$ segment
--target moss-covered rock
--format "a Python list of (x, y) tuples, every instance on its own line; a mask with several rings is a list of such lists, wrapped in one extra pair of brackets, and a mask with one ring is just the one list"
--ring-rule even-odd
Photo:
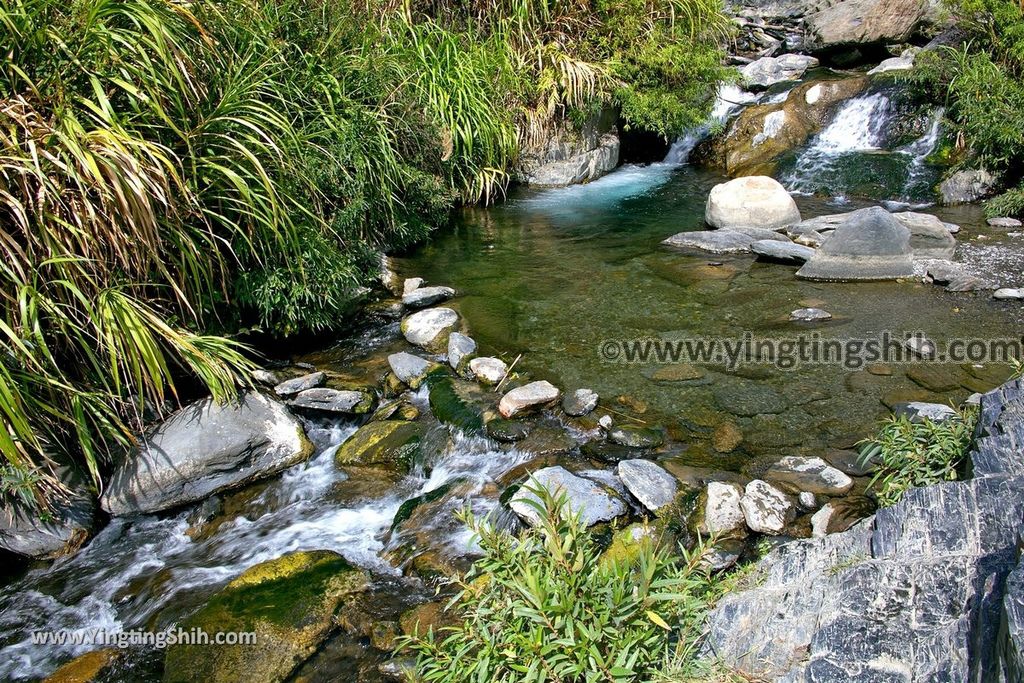
[(44, 683), (90, 683), (96, 680), (103, 674), (120, 658), (122, 651), (117, 649), (107, 648), (86, 653), (74, 659), (61, 667), (45, 680)]
[(335, 462), (340, 466), (352, 465), (367, 466), (392, 466), (407, 470), (414, 461), (419, 450), (422, 428), (418, 423), (396, 420), (386, 420), (369, 423), (361, 428), (340, 447), (335, 457)]
[(313, 654), (335, 626), (335, 614), (348, 598), (367, 589), (369, 578), (363, 571), (352, 567), (343, 557), (331, 551), (307, 551), (294, 553), (252, 567), (229, 584), (194, 615), (180, 624), (182, 630), (201, 629), (212, 638), (218, 633), (256, 633), (255, 643), (230, 645), (175, 645), (167, 650), (163, 682), (258, 683), (285, 680), (306, 659)]
[(481, 411), (460, 394), (454, 380), (445, 374), (433, 374), (427, 380), (429, 388), (429, 403), (432, 411), (437, 419), (445, 423), (453, 426), (469, 434), (475, 434), (481, 432), (483, 428), (483, 417)]

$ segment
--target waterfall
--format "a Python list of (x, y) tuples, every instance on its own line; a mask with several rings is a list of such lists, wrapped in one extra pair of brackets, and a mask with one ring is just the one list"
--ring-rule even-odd
[(734, 111), (757, 100), (759, 96), (746, 91), (733, 84), (728, 84), (720, 87), (708, 122), (688, 132), (674, 142), (665, 158), (665, 163), (677, 165), (685, 164), (691, 152), (710, 132), (713, 126), (724, 123)]
[(902, 154), (909, 156), (911, 161), (907, 174), (907, 180), (904, 187), (903, 198), (911, 197), (922, 183), (927, 183), (929, 179), (929, 170), (925, 160), (935, 151), (941, 136), (941, 126), (945, 109), (938, 107), (932, 113), (929, 129), (921, 138), (898, 150)]

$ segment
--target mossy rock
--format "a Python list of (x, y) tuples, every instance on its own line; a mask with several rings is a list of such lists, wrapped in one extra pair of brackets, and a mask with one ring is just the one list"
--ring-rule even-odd
[(358, 430), (339, 448), (335, 457), (336, 464), (340, 466), (352, 465), (365, 466), (392, 466), (408, 470), (419, 451), (423, 428), (417, 423), (398, 420), (385, 420), (369, 423)]
[(615, 532), (607, 549), (602, 554), (599, 561), (603, 564), (610, 564), (614, 562), (631, 563), (635, 561), (643, 550), (656, 542), (664, 530), (649, 524), (635, 523)]
[(435, 601), (422, 604), (408, 610), (401, 615), (399, 622), (402, 634), (409, 636), (426, 634), (430, 630), (436, 634), (441, 628), (459, 626), (461, 621), (454, 611), (446, 610), (447, 601)]
[(394, 517), (390, 529), (391, 533), (392, 532), (411, 517), (416, 509), (423, 505), (435, 502), (444, 497), (452, 488), (456, 484), (465, 481), (464, 479), (456, 479), (428, 492), (405, 501), (399, 508)]
[(479, 434), (483, 428), (483, 419), (482, 412), (468, 402), (459, 394), (451, 377), (445, 374), (432, 374), (428, 379), (430, 407), (436, 418), (442, 422), (451, 425), (468, 434)]
[(74, 659), (61, 667), (47, 678), (43, 683), (90, 683), (99, 679), (122, 655), (123, 651), (111, 648), (107, 648), (86, 653)]
[(184, 630), (201, 629), (212, 637), (215, 633), (252, 632), (257, 634), (255, 643), (240, 645), (175, 645), (167, 650), (163, 682), (257, 683), (283, 681), (312, 654), (335, 627), (335, 614), (348, 598), (367, 589), (369, 578), (365, 572), (353, 567), (339, 554), (328, 551), (305, 551), (293, 553), (252, 567), (230, 583), (195, 614), (178, 625)]

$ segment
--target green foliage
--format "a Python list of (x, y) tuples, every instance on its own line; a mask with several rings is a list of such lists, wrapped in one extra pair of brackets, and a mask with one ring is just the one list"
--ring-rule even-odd
[(424, 681), (566, 681), (645, 681), (661, 670), (668, 657), (689, 653), (700, 634), (702, 617), (713, 592), (709, 574), (700, 566), (701, 552), (672, 557), (652, 539), (642, 543), (638, 552), (603, 560), (595, 540), (577, 514), (570, 514), (564, 495), (554, 500), (543, 488), (532, 489), (539, 499), (535, 504), (543, 523), (518, 538), (465, 514), (464, 520), (477, 535), (485, 556), (478, 560), (450, 607), (463, 624), (405, 639), (402, 644), (417, 655), (418, 672)]
[(950, 419), (939, 422), (928, 420), (913, 423), (905, 416), (891, 417), (884, 423), (875, 437), (862, 445), (861, 458), (876, 460), (878, 469), (869, 486), (876, 489), (879, 503), (884, 506), (894, 505), (908, 489), (955, 480), (971, 442), (972, 433), (977, 417), (977, 409), (967, 409)]

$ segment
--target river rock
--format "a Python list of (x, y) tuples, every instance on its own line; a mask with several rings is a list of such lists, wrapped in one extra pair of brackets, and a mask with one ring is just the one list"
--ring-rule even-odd
[(424, 279), (420, 277), (406, 278), (403, 283), (402, 295), (404, 296), (413, 292), (424, 284)]
[(287, 380), (274, 387), (275, 393), (279, 396), (286, 397), (290, 397), (309, 389), (321, 387), (326, 383), (326, 374), (323, 372), (315, 372), (299, 377)]
[(716, 452), (725, 453), (735, 450), (743, 441), (743, 434), (739, 427), (734, 423), (730, 421), (726, 421), (721, 423), (717, 426), (712, 434), (712, 446)]
[(280, 384), (281, 380), (279, 378), (274, 372), (264, 369), (257, 369), (252, 371), (250, 375), (255, 382), (267, 387), (273, 387)]
[(910, 232), (887, 211), (879, 207), (873, 207), (848, 213), (844, 222), (837, 227), (835, 232), (797, 273), (798, 277), (811, 280), (837, 281), (860, 280), (883, 280), (914, 277), (914, 269), (910, 244)]
[(930, 277), (935, 284), (944, 285), (964, 275), (963, 267), (959, 264), (948, 260), (933, 260), (924, 262), (925, 273)]
[(475, 340), (468, 336), (458, 332), (452, 332), (449, 337), (447, 352), (448, 361), (450, 366), (458, 373), (462, 373), (466, 365), (476, 353), (477, 347)]
[(959, 293), (984, 291), (998, 289), (997, 285), (987, 279), (970, 274), (965, 273), (950, 281), (945, 287), (946, 291)]
[(406, 352), (401, 352), (387, 356), (392, 371), (398, 379), (413, 389), (418, 389), (423, 383), (429, 373), (441, 367), (440, 365), (417, 356)]
[(789, 523), (795, 519), (796, 512), (794, 506), (783, 492), (763, 480), (755, 479), (746, 485), (744, 494), (740, 501), (740, 505), (747, 525), (753, 531), (770, 535), (779, 535)]
[(440, 307), (421, 310), (403, 319), (401, 326), (401, 331), (408, 342), (433, 353), (441, 353), (446, 351), (449, 335), (459, 323), (459, 316), (455, 311), (449, 308)]
[(854, 450), (842, 449), (831, 449), (824, 454), (823, 459), (835, 468), (852, 477), (859, 477), (871, 475), (877, 470), (877, 461)]
[(288, 401), (288, 405), (295, 408), (331, 413), (348, 414), (365, 414), (373, 408), (374, 402), (374, 397), (366, 391), (346, 390), (339, 390), (327, 388), (314, 388), (302, 391), (292, 399)]
[(997, 178), (984, 169), (977, 170), (964, 170), (956, 172), (939, 185), (939, 193), (943, 204), (952, 205), (976, 202), (993, 194), (998, 182)]
[(455, 296), (455, 290), (451, 288), (442, 286), (432, 286), (428, 287), (419, 287), (403, 295), (402, 302), (405, 306), (412, 308), (423, 308), (449, 299)]
[(474, 377), (479, 381), (485, 384), (494, 385), (500, 382), (506, 375), (508, 371), (508, 367), (506, 363), (498, 358), (488, 357), (478, 357), (472, 359), (469, 364), (469, 368)]
[(805, 26), (807, 36), (804, 47), (812, 51), (823, 51), (850, 46), (869, 46), (887, 43), (904, 43), (913, 35), (925, 16), (926, 3), (921, 0), (844, 0), (805, 17)]
[(811, 322), (825, 321), (833, 318), (832, 314), (822, 309), (816, 308), (803, 308), (792, 311), (789, 317), (790, 321)]
[(697, 249), (717, 254), (740, 253), (746, 253), (750, 251), (750, 245), (755, 239), (749, 235), (735, 230), (710, 230), (703, 231), (682, 232), (664, 240), (663, 244), (675, 247), (691, 249)]
[(51, 559), (75, 553), (90, 536), (95, 524), (96, 498), (85, 478), (71, 467), (58, 468), (57, 476), (70, 493), (67, 499), (54, 499), (48, 515), (44, 520), (38, 509), (30, 508), (17, 498), (11, 497), (0, 511), (0, 548), (24, 556), (37, 559)]
[(629, 425), (620, 425), (612, 428), (608, 434), (608, 439), (613, 443), (630, 448), (645, 449), (656, 448), (664, 444), (664, 434), (660, 430)]
[(808, 69), (817, 67), (819, 63), (818, 59), (809, 56), (796, 54), (786, 54), (776, 57), (764, 57), (742, 67), (740, 71), (746, 85), (752, 90), (761, 90), (780, 82), (800, 79)]
[(503, 417), (510, 418), (515, 415), (527, 412), (557, 401), (561, 395), (559, 389), (545, 380), (532, 382), (514, 389), (505, 394), (499, 403), (499, 411)]
[(936, 344), (931, 340), (921, 336), (915, 335), (904, 340), (904, 347), (916, 356), (925, 359), (929, 359), (934, 358), (936, 351)]
[(121, 515), (156, 512), (198, 501), (224, 490), (239, 487), (267, 477), (305, 460), (314, 451), (300, 423), (282, 404), (258, 393), (249, 392), (236, 402), (219, 404), (210, 399), (199, 401), (179, 410), (149, 433), (139, 447), (131, 452), (115, 471), (101, 500), (102, 508), (113, 515)]
[(919, 50), (915, 48), (911, 48), (904, 51), (900, 56), (891, 58), (884, 60), (866, 73), (870, 76), (898, 71), (904, 71), (913, 69), (916, 56)]
[(649, 460), (635, 459), (620, 461), (617, 466), (616, 473), (629, 493), (647, 509), (653, 512), (673, 502), (678, 491), (678, 483), (674, 477), (657, 464)]
[(993, 227), (1009, 229), (1018, 229), (1022, 227), (1022, 221), (1009, 217), (997, 217), (995, 218), (991, 218), (986, 221), (987, 225)]
[(952, 365), (934, 363), (925, 363), (910, 365), (906, 371), (906, 376), (915, 383), (924, 388), (937, 393), (951, 392), (959, 389), (962, 379), (962, 374)]
[(813, 230), (809, 230), (793, 237), (794, 243), (814, 249), (819, 248), (824, 241), (824, 236), (818, 232)]
[(959, 417), (952, 407), (942, 404), (913, 401), (893, 405), (893, 411), (896, 416), (906, 417), (912, 422), (918, 423), (927, 420), (934, 422), (941, 422)]
[(802, 264), (814, 255), (815, 249), (793, 243), (788, 243), (775, 240), (758, 240), (751, 243), (751, 251), (767, 260), (793, 264)]
[(396, 467), (406, 471), (418, 455), (422, 433), (422, 427), (416, 423), (398, 420), (386, 420), (377, 422), (371, 422), (360, 428), (340, 446), (335, 455), (335, 463), (340, 466)]
[(748, 176), (717, 185), (710, 192), (706, 205), (705, 220), (708, 225), (721, 229), (756, 228), (772, 230), (802, 221), (795, 202), (783, 186), (773, 179), (765, 176)]
[(183, 631), (200, 630), (210, 635), (232, 633), (257, 633), (256, 642), (233, 645), (207, 643), (177, 644), (168, 648), (164, 662), (164, 683), (251, 681), (278, 682), (288, 679), (301, 663), (311, 656), (335, 628), (335, 615), (350, 599), (369, 588), (369, 577), (361, 570), (353, 567), (340, 555), (330, 550), (297, 552), (251, 567), (216, 594), (197, 612), (178, 624)]
[(784, 397), (772, 388), (752, 382), (748, 382), (741, 384), (729, 384), (716, 387), (713, 392), (716, 403), (724, 410), (734, 415), (745, 417), (750, 417), (762, 414), (776, 414), (784, 412), (788, 406)]
[(803, 491), (830, 496), (846, 494), (853, 487), (853, 479), (818, 457), (787, 456), (776, 463), (764, 474), (765, 479), (791, 484)]
[(1001, 300), (1020, 300), (1024, 299), (1024, 289), (1018, 288), (1000, 288), (995, 291), (992, 296), (994, 299)]
[(626, 505), (620, 497), (606, 490), (596, 482), (573, 474), (559, 466), (543, 468), (534, 473), (529, 481), (518, 490), (509, 503), (510, 508), (525, 521), (534, 527), (542, 522), (539, 513), (528, 501), (539, 503), (539, 498), (529, 488), (543, 488), (555, 497), (565, 494), (569, 513), (579, 513), (584, 524), (590, 526), (599, 522), (609, 521), (627, 512)]
[(944, 223), (933, 215), (914, 212), (899, 212), (892, 215), (910, 231), (910, 245), (913, 250), (915, 259), (951, 259), (956, 247), (956, 241)]
[(597, 408), (599, 401), (599, 395), (591, 389), (579, 389), (567, 395), (563, 398), (562, 405), (563, 411), (568, 415), (574, 417), (580, 417), (588, 414)]
[(740, 503), (743, 496), (743, 488), (737, 483), (708, 482), (704, 494), (704, 510), (698, 524), (698, 530), (701, 534), (710, 535), (725, 535), (739, 531), (745, 531), (745, 517)]

